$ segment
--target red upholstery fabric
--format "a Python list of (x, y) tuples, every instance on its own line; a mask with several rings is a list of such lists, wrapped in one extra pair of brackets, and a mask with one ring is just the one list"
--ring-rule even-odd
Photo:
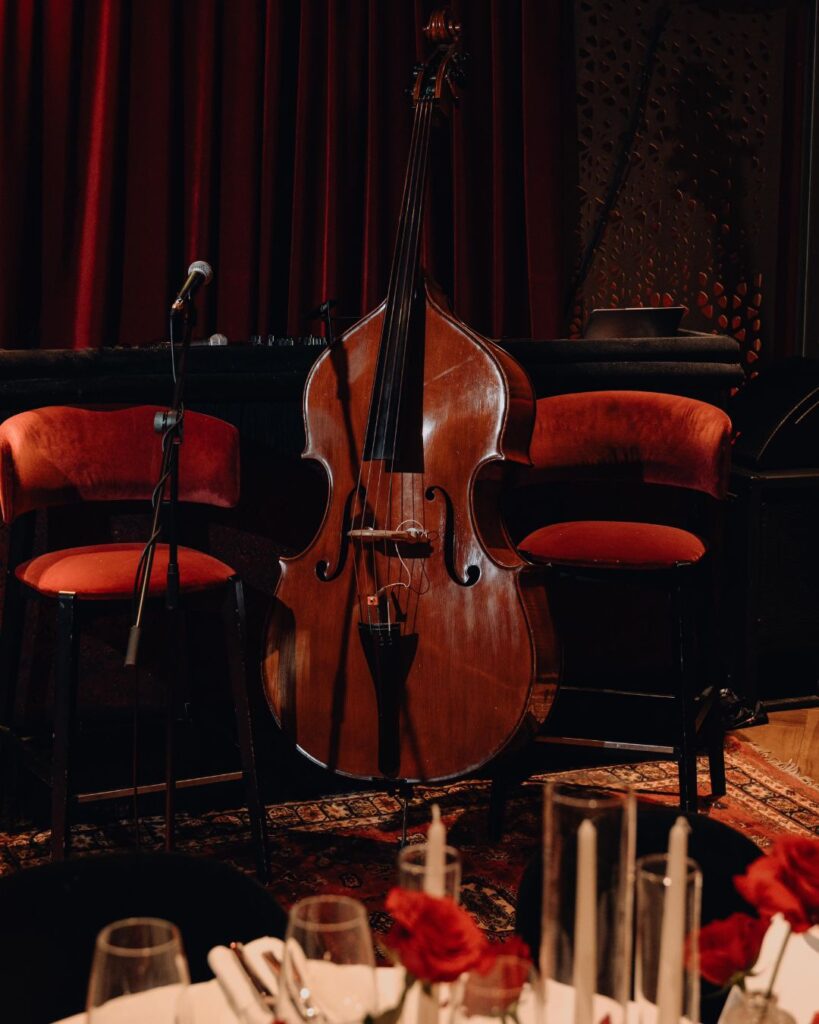
[[(15, 574), (24, 584), (47, 596), (55, 596), (61, 592), (73, 593), (85, 600), (106, 600), (132, 597), (137, 564), (144, 545), (137, 543), (123, 543), (71, 548), (44, 554), (20, 565)], [(210, 555), (181, 546), (178, 550), (181, 592), (191, 592), (221, 586), (235, 573), (232, 568)], [(168, 556), (168, 545), (160, 544), (157, 548), (152, 569), (149, 594), (162, 595), (165, 590)]]
[(555, 396), (538, 400), (535, 426), (530, 447), (531, 462), (548, 478), (595, 480), (621, 479), (689, 488), (720, 498), (725, 497), (730, 459), (730, 419), (719, 409), (701, 401), (674, 395), (646, 392), (607, 391)]
[[(114, 409), (47, 407), (14, 415), (0, 425), (0, 511), (5, 524), (31, 509), (76, 502), (148, 499), (157, 481), (161, 462), (161, 437), (153, 431), (154, 406), (137, 406)], [(180, 500), (224, 507), (233, 507), (239, 499), (239, 446), (237, 429), (224, 421), (198, 413), (186, 412), (180, 458)]]
[(706, 548), (702, 541), (692, 533), (675, 527), (645, 523), (606, 521), (573, 521), (550, 525), (534, 531), (520, 542), (519, 549), (524, 556), (534, 562), (592, 567), (614, 567), (650, 569), (670, 568), (679, 563), (696, 563), (704, 556)]

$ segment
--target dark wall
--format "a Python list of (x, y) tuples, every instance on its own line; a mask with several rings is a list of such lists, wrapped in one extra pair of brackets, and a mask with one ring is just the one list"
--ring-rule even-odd
[(589, 311), (596, 306), (683, 305), (689, 308), (683, 327), (731, 334), (743, 345), (745, 368), (754, 373), (763, 360), (801, 352), (800, 301), (805, 170), (802, 158), (809, 141), (804, 131), (805, 84), (812, 58), (812, 3), (664, 3), (659, 0), (586, 0), (574, 6), (579, 198), (578, 247), (584, 258), (573, 307), (573, 330), (577, 332)]

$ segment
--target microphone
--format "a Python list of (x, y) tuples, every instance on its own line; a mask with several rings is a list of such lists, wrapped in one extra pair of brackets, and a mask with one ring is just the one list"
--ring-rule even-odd
[(171, 307), (171, 313), (176, 313), (182, 310), (186, 301), (191, 299), (199, 287), (210, 282), (213, 275), (212, 267), (205, 261), (198, 260), (191, 263), (188, 269), (188, 277), (175, 299)]

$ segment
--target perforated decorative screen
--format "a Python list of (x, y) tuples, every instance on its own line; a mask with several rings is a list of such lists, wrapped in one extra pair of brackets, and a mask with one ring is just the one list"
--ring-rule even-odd
[(731, 334), (742, 344), (744, 363), (751, 372), (762, 354), (787, 354), (794, 349), (794, 312), (798, 257), (803, 60), (807, 42), (799, 33), (805, 17), (798, 4), (722, 3), (662, 3), (655, 0), (583, 0), (575, 5), (579, 211), (579, 251), (589, 258), (588, 273), (575, 292), (571, 313), (571, 334), (578, 335), (592, 307), (684, 304), (688, 309), (683, 328)]

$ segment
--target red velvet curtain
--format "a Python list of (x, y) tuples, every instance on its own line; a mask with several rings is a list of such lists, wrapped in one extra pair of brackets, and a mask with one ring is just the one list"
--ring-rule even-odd
[[(338, 297), (340, 313), (360, 315), (381, 301), (386, 285), (411, 126), (411, 108), (405, 93), (412, 65), (424, 49), (421, 28), (433, 4), (427, 0), (26, 0), (0, 0), (0, 344), (9, 347), (75, 347), (151, 343), (166, 337), (168, 306), (192, 259), (208, 259), (216, 275), (202, 296), (198, 335), (220, 330), (236, 341), (257, 334), (318, 331), (304, 316), (326, 296)], [(489, 336), (554, 336), (561, 333), (564, 250), (560, 0), (465, 0), (452, 6), (464, 25), (464, 47), (472, 56), (471, 78), (454, 119), (435, 138), (424, 261), (451, 297), (457, 316)]]

